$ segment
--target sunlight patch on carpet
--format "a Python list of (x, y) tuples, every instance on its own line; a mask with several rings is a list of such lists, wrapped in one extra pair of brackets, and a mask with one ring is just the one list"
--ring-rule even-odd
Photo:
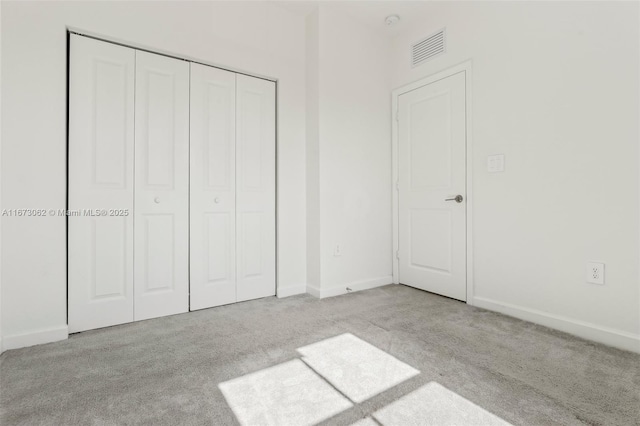
[(341, 392), (354, 402), (362, 402), (420, 373), (420, 371), (400, 361), (391, 355), (349, 333), (347, 333), (297, 349), (302, 356), (303, 361)]
[(500, 426), (511, 426), (507, 422), (452, 391), (435, 382), (430, 382), (425, 385), (374, 413), (373, 417), (384, 426), (409, 426), (413, 425), (428, 426), (467, 425)]
[(352, 403), (329, 385), (300, 360), (297, 359), (268, 368), (219, 384), (219, 388), (240, 423), (244, 425), (311, 425), (316, 424), (352, 407)]

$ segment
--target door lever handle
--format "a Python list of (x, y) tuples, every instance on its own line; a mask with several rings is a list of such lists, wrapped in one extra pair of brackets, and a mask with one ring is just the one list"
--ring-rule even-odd
[(461, 195), (457, 195), (453, 198), (449, 198), (444, 200), (447, 201), (456, 201), (457, 203), (461, 203), (463, 200), (463, 196)]

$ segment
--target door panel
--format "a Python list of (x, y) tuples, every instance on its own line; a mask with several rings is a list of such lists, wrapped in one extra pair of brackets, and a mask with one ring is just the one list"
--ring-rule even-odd
[(93, 250), (91, 254), (91, 260), (93, 264), (93, 273), (90, 278), (91, 300), (106, 299), (110, 298), (117, 299), (123, 299), (127, 297), (127, 282), (125, 278), (127, 274), (127, 268), (131, 251), (127, 246), (127, 229), (126, 218), (121, 218), (114, 220), (91, 220), (91, 246)]
[[(76, 332), (133, 321), (133, 192), (134, 108), (134, 84), (135, 50), (79, 36), (71, 35), (69, 112), (69, 209), (81, 213), (68, 218), (69, 245), (68, 249), (69, 331)], [(103, 210), (128, 210), (129, 216), (96, 216), (94, 211)]]
[(236, 151), (237, 198), (236, 202), (237, 218), (236, 232), (237, 238), (237, 300), (241, 301), (275, 295), (275, 270), (276, 260), (275, 253), (276, 243), (275, 228), (276, 224), (275, 211), (275, 83), (261, 79), (237, 75), (237, 128)]
[(211, 67), (191, 63), (191, 127), (190, 186), (191, 208), (190, 215), (191, 285), (190, 306), (192, 310), (227, 304), (236, 302), (236, 219), (236, 167), (235, 134), (236, 106), (236, 74)]
[(139, 320), (187, 312), (189, 300), (189, 240), (189, 191), (189, 62), (145, 52), (136, 51), (135, 177), (135, 320)]
[[(401, 283), (460, 300), (466, 300), (466, 122), (465, 73), (461, 72), (399, 96), (399, 260), (399, 279)], [(462, 194), (464, 202), (444, 201)]]
[(412, 209), (410, 212), (410, 228), (412, 231), (410, 252), (409, 253), (411, 257), (410, 262), (413, 267), (428, 269), (435, 271), (451, 272), (451, 229), (452, 223), (451, 212), (447, 210), (431, 209)]
[(141, 217), (142, 223), (138, 222), (136, 224), (141, 225), (141, 250), (145, 257), (138, 259), (140, 272), (144, 282), (136, 281), (135, 286), (140, 294), (147, 294), (157, 291), (175, 291), (175, 265), (176, 261), (175, 238), (175, 222), (173, 214), (147, 214)]

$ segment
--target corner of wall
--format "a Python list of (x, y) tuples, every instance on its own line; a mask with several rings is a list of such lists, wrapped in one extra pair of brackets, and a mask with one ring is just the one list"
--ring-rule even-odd
[(309, 294), (317, 298), (321, 298), (321, 291), (318, 287), (314, 286), (311, 284), (307, 284), (307, 285), (306, 289)]
[(318, 258), (319, 272), (306, 281), (314, 287), (322, 298), (347, 293), (347, 287), (354, 290), (367, 288), (392, 282), (391, 224), (390, 95), (389, 41), (377, 31), (330, 3), (321, 3), (312, 24), (318, 27), (314, 34), (317, 52), (314, 56), (313, 73), (318, 90), (318, 98), (312, 113), (316, 126), (313, 156), (317, 156), (314, 178), (318, 178), (317, 214), (312, 211), (308, 217), (319, 222), (316, 230), (320, 234), (308, 255)]
[(307, 283), (307, 291), (312, 286), (320, 284), (320, 194), (319, 167), (319, 55), (319, 14), (317, 9), (306, 17), (305, 44), (306, 65), (305, 69), (306, 87), (306, 146), (306, 234)]

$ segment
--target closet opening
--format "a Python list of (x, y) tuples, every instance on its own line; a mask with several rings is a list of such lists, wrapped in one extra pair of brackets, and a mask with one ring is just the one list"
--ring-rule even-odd
[(277, 230), (276, 205), (276, 82), (165, 54), (161, 54), (68, 31), (67, 63), (67, 314), (70, 333), (276, 295), (277, 282), (276, 267)]

